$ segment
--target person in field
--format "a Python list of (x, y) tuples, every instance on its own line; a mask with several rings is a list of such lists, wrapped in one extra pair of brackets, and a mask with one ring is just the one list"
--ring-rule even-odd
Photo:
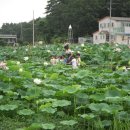
[(56, 61), (55, 56), (52, 56), (50, 60), (51, 65), (56, 65)]
[(80, 53), (77, 53), (77, 65), (80, 66), (81, 62)]
[(69, 43), (67, 43), (64, 45), (65, 53), (66, 54), (70, 54), (72, 51), (69, 46)]
[(77, 61), (74, 55), (72, 57), (72, 62), (71, 60), (72, 67), (73, 69), (77, 69), (78, 67)]
[(0, 64), (0, 68), (2, 69), (6, 69), (7, 67), (5, 62), (1, 61)]

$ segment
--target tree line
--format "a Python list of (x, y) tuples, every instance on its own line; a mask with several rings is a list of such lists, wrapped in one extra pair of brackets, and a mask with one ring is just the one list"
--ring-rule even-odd
[[(50, 43), (56, 41), (63, 41), (67, 39), (67, 34), (69, 25), (71, 24), (73, 28), (74, 38), (77, 42), (77, 38), (81, 36), (86, 36), (90, 35), (97, 30), (98, 30), (98, 20), (102, 18), (102, 17), (109, 16), (110, 6), (110, 0), (48, 0), (48, 3), (46, 7), (46, 17), (44, 18), (39, 18), (35, 19), (35, 41), (42, 41), (40, 40)], [(24, 22), (16, 24), (14, 23), (5, 23), (0, 30), (0, 33), (5, 34), (16, 34), (19, 42), (32, 42), (32, 33), (33, 29), (32, 27), (33, 21), (29, 21), (31, 22)], [(130, 17), (130, 0), (112, 0), (112, 16), (119, 17)]]

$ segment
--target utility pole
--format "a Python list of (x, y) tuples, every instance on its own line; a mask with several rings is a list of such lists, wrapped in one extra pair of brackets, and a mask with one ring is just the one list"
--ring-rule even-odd
[(111, 35), (111, 30), (112, 24), (111, 20), (112, 14), (112, 0), (110, 0), (110, 11), (109, 9), (110, 13), (109, 11), (110, 15), (110, 19), (109, 28), (109, 42), (110, 44), (112, 39), (110, 38), (112, 38)]
[(21, 23), (21, 30), (20, 39), (23, 43), (23, 32), (22, 21)]
[(34, 35), (35, 35), (34, 30), (34, 9), (33, 12), (33, 47), (35, 45), (34, 40), (35, 42)]

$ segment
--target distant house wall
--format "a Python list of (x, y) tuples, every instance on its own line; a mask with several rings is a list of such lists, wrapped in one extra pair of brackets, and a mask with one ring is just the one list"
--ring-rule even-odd
[(93, 42), (94, 44), (105, 43), (106, 41), (106, 35), (104, 34), (100, 34), (100, 32), (97, 32), (93, 34)]
[(16, 43), (17, 41), (17, 36), (15, 35), (10, 35), (4, 34), (0, 34), (0, 39), (5, 41), (9, 44), (12, 43)]
[(99, 31), (106, 31), (110, 32), (110, 28), (111, 30), (112, 33), (113, 31), (113, 27), (117, 27), (120, 26), (119, 23), (113, 20), (111, 20), (111, 28), (110, 25), (110, 18), (105, 18), (107, 19), (104, 19), (100, 21), (99, 22)]
[(130, 18), (118, 17), (111, 17), (111, 20), (110, 17), (104, 17), (103, 19), (99, 20), (99, 31), (98, 31), (94, 33), (93, 34), (93, 43), (96, 44), (110, 42), (111, 39), (111, 42), (115, 43), (126, 44), (130, 44)]

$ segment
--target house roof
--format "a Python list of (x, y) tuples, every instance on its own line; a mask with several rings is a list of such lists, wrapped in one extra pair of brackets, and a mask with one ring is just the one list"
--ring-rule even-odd
[(104, 30), (99, 33), (101, 34), (109, 34), (109, 32), (108, 31), (104, 31)]
[(99, 32), (99, 31), (97, 31), (92, 34), (100, 33)]
[(0, 34), (0, 38), (17, 38), (17, 35), (4, 34)]
[[(130, 21), (130, 18), (128, 17), (111, 17), (112, 20), (119, 21)], [(111, 18), (108, 16), (105, 17), (99, 20), (99, 22), (107, 18)]]

